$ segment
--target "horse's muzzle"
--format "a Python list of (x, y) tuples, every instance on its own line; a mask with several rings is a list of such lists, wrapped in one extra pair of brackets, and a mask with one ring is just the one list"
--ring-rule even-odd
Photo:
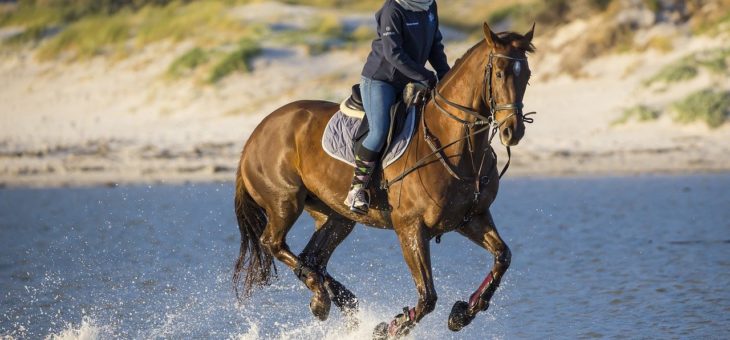
[(511, 127), (506, 127), (501, 130), (500, 135), (500, 139), (503, 145), (506, 146), (513, 146), (518, 144), (520, 139), (516, 135), (514, 131)]

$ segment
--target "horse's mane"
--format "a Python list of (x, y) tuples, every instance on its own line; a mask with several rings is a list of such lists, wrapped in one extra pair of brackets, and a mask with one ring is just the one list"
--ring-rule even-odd
[(481, 41), (471, 47), (460, 57), (456, 60), (453, 67), (454, 69), (460, 66), (460, 64), (470, 56), (474, 51), (475, 50), (483, 44), (486, 42), (483, 38)]

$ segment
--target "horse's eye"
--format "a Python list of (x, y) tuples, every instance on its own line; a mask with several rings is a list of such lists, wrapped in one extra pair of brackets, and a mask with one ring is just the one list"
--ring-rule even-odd
[(496, 74), (497, 78), (500, 78), (501, 79), (503, 75), (502, 71), (498, 71)]

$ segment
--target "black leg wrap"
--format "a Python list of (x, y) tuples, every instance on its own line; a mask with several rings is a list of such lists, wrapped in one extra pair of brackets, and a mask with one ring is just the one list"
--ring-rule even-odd
[(358, 309), (358, 300), (356, 296), (342, 284), (332, 278), (331, 276), (327, 275), (325, 281), (325, 287), (331, 299), (335, 304), (338, 307), (342, 310), (342, 312), (347, 314), (356, 312)]
[(380, 159), (380, 153), (377, 151), (373, 151), (361, 145), (355, 150), (355, 155), (361, 159), (361, 160), (369, 162), (374, 162)]
[(304, 265), (303, 265), (301, 261), (297, 264), (297, 266), (294, 270), (295, 275), (296, 275), (299, 280), (306, 283), (306, 278), (311, 274), (316, 272), (309, 267)]

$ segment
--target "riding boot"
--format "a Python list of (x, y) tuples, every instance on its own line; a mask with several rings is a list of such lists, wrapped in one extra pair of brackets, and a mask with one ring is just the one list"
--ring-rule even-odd
[(349, 207), (351, 211), (361, 214), (367, 214), (370, 203), (370, 196), (368, 190), (372, 175), (379, 158), (379, 153), (369, 150), (362, 145), (356, 150), (355, 161), (355, 165), (354, 174), (351, 186), (346, 199), (344, 203)]

